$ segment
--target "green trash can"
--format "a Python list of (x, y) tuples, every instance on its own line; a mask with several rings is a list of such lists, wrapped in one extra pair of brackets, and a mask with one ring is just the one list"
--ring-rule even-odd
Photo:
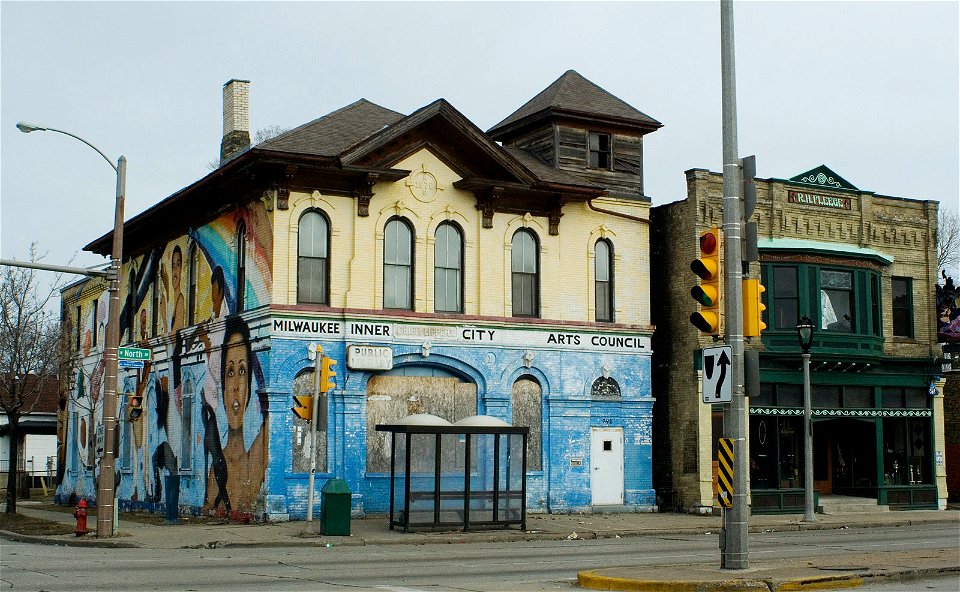
[(323, 487), (321, 491), (321, 501), (320, 528), (322, 534), (337, 536), (350, 536), (351, 504), (351, 492), (346, 482), (341, 479), (335, 478), (329, 480)]

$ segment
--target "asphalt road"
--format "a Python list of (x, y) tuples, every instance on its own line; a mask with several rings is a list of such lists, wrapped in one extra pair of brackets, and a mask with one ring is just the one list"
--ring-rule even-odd
[[(86, 590), (120, 591), (175, 590), (200, 591), (227, 590), (232, 592), (260, 590), (304, 591), (383, 590), (401, 592), (428, 590), (432, 592), (573, 590), (577, 571), (622, 565), (651, 566), (680, 563), (719, 562), (716, 533), (709, 535), (650, 536), (616, 539), (495, 543), (368, 546), (317, 548), (243, 548), (162, 550), (83, 548), (0, 542), (0, 589), (52, 592)], [(856, 555), (887, 551), (926, 550), (931, 553), (944, 553), (960, 562), (960, 538), (956, 524), (936, 524), (922, 526), (751, 534), (750, 543), (751, 560)], [(931, 584), (953, 586), (953, 580), (935, 581)], [(894, 587), (880, 587), (875, 590), (906, 590)], [(950, 591), (956, 588), (931, 588)]]

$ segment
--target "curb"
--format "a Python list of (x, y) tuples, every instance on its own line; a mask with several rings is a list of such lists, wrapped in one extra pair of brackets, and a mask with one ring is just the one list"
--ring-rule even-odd
[(143, 545), (132, 541), (108, 540), (102, 540), (94, 538), (77, 537), (69, 538), (56, 538), (52, 536), (28, 535), (2, 530), (0, 530), (0, 538), (17, 542), (76, 547), (119, 548), (143, 548)]
[(897, 580), (906, 581), (931, 577), (938, 577), (953, 573), (960, 573), (960, 565), (950, 567), (922, 568), (882, 572), (856, 572), (838, 575), (783, 579), (768, 578), (762, 579), (696, 580), (646, 580), (602, 575), (598, 572), (604, 570), (588, 570), (577, 573), (577, 584), (585, 589), (636, 592), (785, 592), (850, 588), (858, 587), (869, 581)]

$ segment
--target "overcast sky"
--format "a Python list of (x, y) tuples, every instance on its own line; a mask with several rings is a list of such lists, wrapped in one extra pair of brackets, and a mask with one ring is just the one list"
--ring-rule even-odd
[[(361, 98), (407, 114), (442, 96), (483, 130), (489, 129), (571, 68), (665, 125), (645, 138), (645, 189), (655, 205), (685, 198), (685, 169), (721, 170), (719, 2), (410, 3), (304, 2), (41, 3), (3, 1), (0, 5), (2, 44), (0, 258), (25, 258), (30, 242), (37, 242), (51, 264), (94, 265), (104, 260), (80, 249), (112, 228), (115, 173), (98, 154), (68, 137), (51, 133), (21, 134), (14, 125), (21, 120), (70, 131), (96, 145), (114, 161), (122, 153), (128, 160), (126, 219), (209, 173), (208, 163), (217, 159), (222, 132), (222, 85), (231, 78), (251, 80), (250, 129), (298, 126)], [(958, 2), (735, 2), (739, 153), (757, 155), (759, 178), (788, 178), (824, 163), (858, 188), (880, 194), (941, 201), (942, 207), (958, 208), (958, 87)]]

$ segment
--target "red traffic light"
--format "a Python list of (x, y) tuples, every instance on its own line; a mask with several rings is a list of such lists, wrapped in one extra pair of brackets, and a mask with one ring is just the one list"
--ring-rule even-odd
[(700, 250), (703, 255), (715, 255), (719, 246), (717, 231), (709, 231), (703, 233), (700, 237), (699, 244), (700, 242)]
[(692, 324), (701, 332), (712, 335), (718, 335), (721, 330), (721, 318), (719, 306), (723, 291), (722, 282), (722, 262), (720, 258), (720, 233), (718, 228), (714, 227), (701, 233), (699, 237), (699, 257), (690, 263), (690, 268), (700, 279), (699, 284), (692, 287), (690, 291), (691, 296), (700, 306), (700, 310), (692, 314), (690, 318)]

